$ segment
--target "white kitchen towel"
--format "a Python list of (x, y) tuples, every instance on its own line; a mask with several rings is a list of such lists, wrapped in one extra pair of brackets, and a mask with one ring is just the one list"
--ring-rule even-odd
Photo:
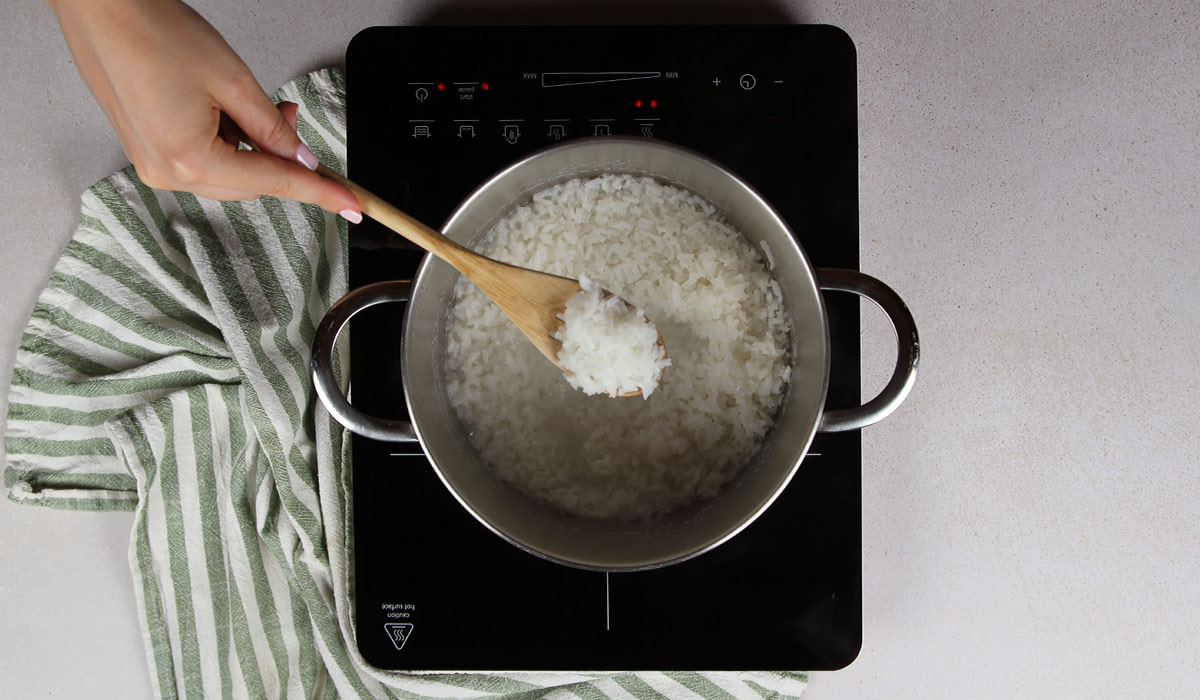
[[(307, 368), (315, 326), (332, 302), (347, 291), (346, 223), (314, 207), (270, 198), (249, 202), (219, 202), (147, 188), (129, 167), (93, 186), (83, 197), (79, 227), (37, 303), (15, 360), (5, 442), (10, 500), (69, 509), (130, 509), (136, 513), (129, 551), (153, 688), (162, 698), (533, 698), (780, 698), (800, 695), (808, 681), (805, 673), (533, 673), (435, 674), (386, 672), (366, 664), (353, 641), (348, 436), (315, 399)], [(300, 104), (298, 132), (324, 164), (345, 172), (345, 87), (339, 73), (322, 70), (290, 82), (276, 96)], [(335, 359), (335, 371), (347, 382), (345, 345)]]

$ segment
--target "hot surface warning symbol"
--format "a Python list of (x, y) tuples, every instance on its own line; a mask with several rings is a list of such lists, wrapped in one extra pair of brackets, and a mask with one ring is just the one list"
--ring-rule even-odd
[(410, 623), (385, 623), (385, 629), (389, 637), (397, 650), (401, 650), (410, 636), (414, 625)]

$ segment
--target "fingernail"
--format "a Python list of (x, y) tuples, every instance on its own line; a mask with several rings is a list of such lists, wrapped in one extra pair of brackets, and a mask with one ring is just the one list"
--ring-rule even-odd
[(295, 156), (296, 160), (310, 170), (315, 170), (318, 165), (318, 160), (315, 155), (305, 144), (301, 143), (298, 147)]
[(362, 222), (362, 214), (351, 209), (345, 209), (339, 212), (339, 215), (348, 221), (357, 224)]

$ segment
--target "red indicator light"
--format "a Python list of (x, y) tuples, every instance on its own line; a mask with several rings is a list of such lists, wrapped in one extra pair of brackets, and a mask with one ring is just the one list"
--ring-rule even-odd
[(651, 108), (657, 108), (658, 105), (658, 101), (656, 99), (652, 99), (649, 104)]
[(445, 89), (446, 85), (442, 82), (438, 82), (436, 86), (437, 90), (441, 91)]
[(480, 87), (484, 90), (488, 90), (490, 86), (488, 82), (482, 82)]
[(637, 99), (634, 104), (635, 108), (640, 108), (643, 106), (643, 102), (641, 99)]

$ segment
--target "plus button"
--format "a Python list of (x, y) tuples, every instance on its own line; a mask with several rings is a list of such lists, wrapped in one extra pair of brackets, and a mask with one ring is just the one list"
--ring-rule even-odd
[(719, 78), (714, 78), (713, 82), (714, 86), (719, 86), (721, 83), (720, 79)]

